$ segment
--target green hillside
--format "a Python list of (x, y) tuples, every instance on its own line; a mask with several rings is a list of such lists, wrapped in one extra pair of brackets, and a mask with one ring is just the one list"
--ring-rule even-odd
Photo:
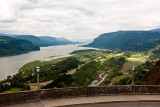
[(27, 35), (20, 35), (10, 34), (6, 34), (0, 33), (0, 36), (7, 36), (19, 39), (23, 39), (31, 42), (35, 45), (40, 47), (44, 47), (58, 45), (74, 44), (80, 44), (77, 42), (73, 42), (65, 38), (57, 38), (49, 36), (41, 36)]
[(101, 35), (94, 40), (95, 41), (85, 46), (87, 46), (99, 48), (110, 49), (114, 50), (119, 49), (123, 51), (148, 51), (156, 47), (160, 44), (160, 32), (143, 31), (117, 31), (119, 32), (106, 33)]
[(19, 54), (26, 53), (30, 51), (40, 50), (40, 48), (34, 45), (30, 42), (26, 40), (19, 39), (15, 39), (10, 37), (4, 36), (0, 36), (0, 56), (4, 56), (13, 55)]

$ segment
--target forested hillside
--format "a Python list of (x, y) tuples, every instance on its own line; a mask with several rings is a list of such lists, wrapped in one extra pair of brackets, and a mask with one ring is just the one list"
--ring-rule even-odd
[(26, 40), (16, 39), (10, 37), (0, 36), (0, 56), (14, 55), (19, 54), (26, 53), (30, 51), (40, 50), (40, 49), (39, 47), (34, 45), (30, 42)]
[(119, 32), (106, 33), (101, 35), (97, 38), (91, 43), (85, 46), (89, 46), (99, 48), (111, 49), (114, 50), (119, 49), (123, 51), (147, 51), (154, 48), (158, 45), (160, 44), (160, 32), (144, 31), (117, 31)]
[(51, 46), (58, 45), (75, 44), (80, 44), (77, 42), (73, 42), (65, 38), (57, 38), (49, 36), (41, 36), (27, 35), (20, 35), (10, 34), (6, 34), (0, 33), (0, 36), (7, 36), (19, 39), (22, 39), (27, 40), (31, 42), (35, 45), (41, 47)]
[(42, 47), (49, 46), (57, 45), (61, 45), (65, 43), (58, 41), (53, 37), (46, 36), (38, 37), (31, 35), (20, 35), (16, 37), (16, 38), (20, 39), (24, 39), (32, 42), (34, 45)]

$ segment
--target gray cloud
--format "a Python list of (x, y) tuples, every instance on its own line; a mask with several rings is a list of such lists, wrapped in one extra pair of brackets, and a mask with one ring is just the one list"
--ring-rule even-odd
[(159, 7), (160, 1), (158, 0), (101, 0), (0, 0), (0, 32), (7, 33), (23, 34), (44, 35), (48, 35), (60, 37), (66, 37), (70, 39), (87, 38), (85, 39), (93, 38), (103, 33), (115, 31), (120, 30), (147, 30), (160, 27), (160, 5)]

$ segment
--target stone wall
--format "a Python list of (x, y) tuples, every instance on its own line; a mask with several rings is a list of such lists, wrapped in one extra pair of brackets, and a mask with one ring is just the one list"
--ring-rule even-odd
[(121, 94), (125, 95), (130, 94), (160, 94), (160, 86), (109, 86), (107, 87), (91, 87), (73, 88), (67, 88), (51, 89), (47, 89), (36, 91), (30, 91), (20, 92), (14, 93), (0, 94), (0, 105), (12, 104), (16, 103), (32, 101), (36, 101), (40, 100), (51, 99), (69, 97), (89, 96), (104, 95), (116, 95)]

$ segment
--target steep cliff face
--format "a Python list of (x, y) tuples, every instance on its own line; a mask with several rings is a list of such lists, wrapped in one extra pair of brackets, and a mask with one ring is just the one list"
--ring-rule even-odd
[(156, 85), (160, 84), (160, 60), (158, 61), (157, 61), (153, 68), (144, 76), (142, 81), (143, 81), (144, 84), (151, 85)]

